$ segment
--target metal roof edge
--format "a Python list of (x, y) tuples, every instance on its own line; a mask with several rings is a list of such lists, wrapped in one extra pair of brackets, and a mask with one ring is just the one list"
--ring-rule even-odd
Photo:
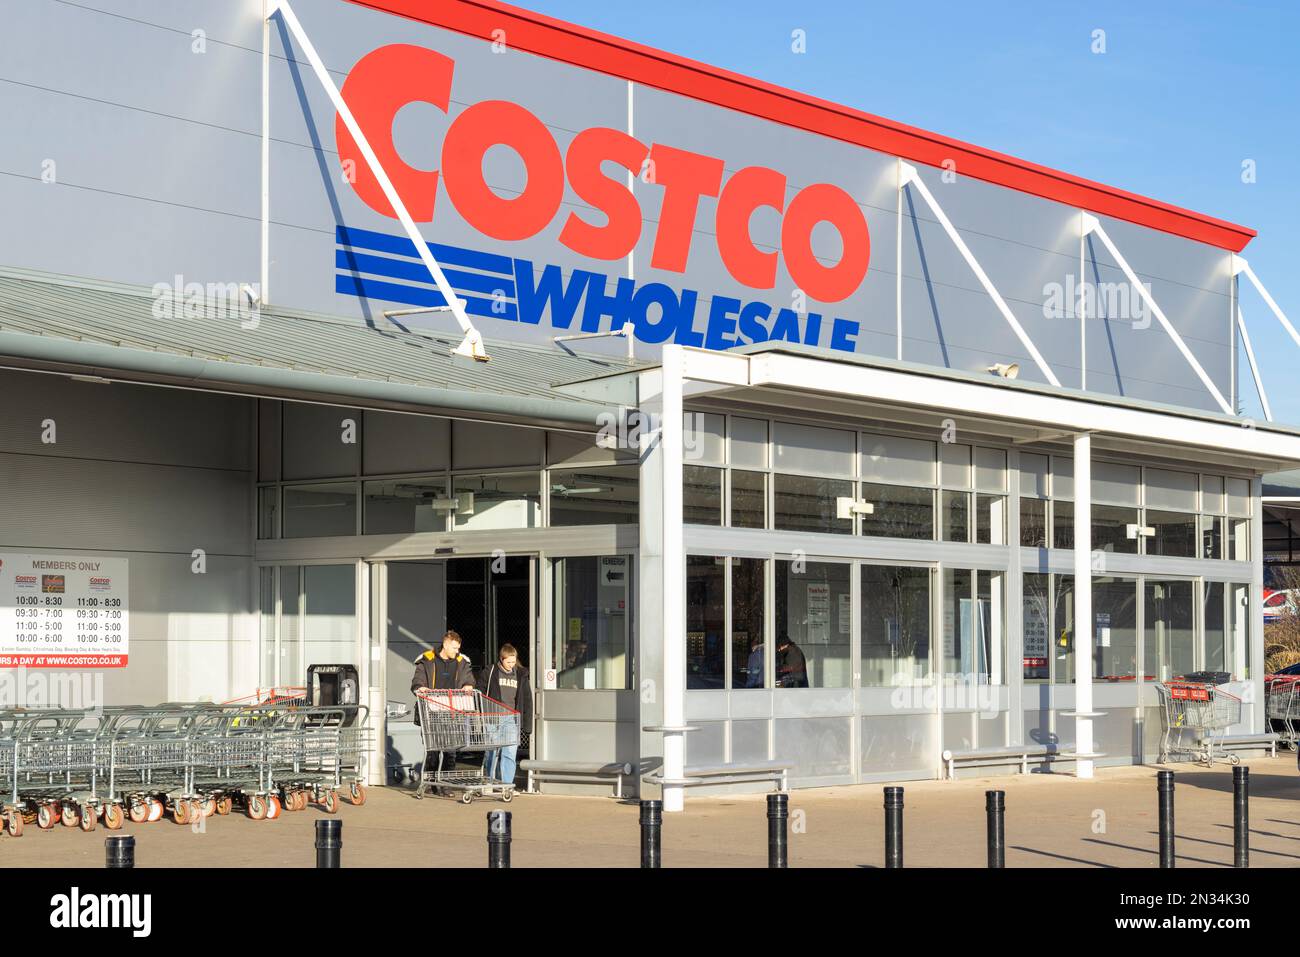
[(24, 360), (34, 369), (41, 365), (69, 367), (53, 370), (112, 378), (114, 373), (129, 372), (141, 377), (138, 381), (216, 391), (233, 391), (283, 397), (286, 393), (332, 399), (365, 400), (447, 413), (466, 412), (496, 419), (595, 431), (617, 410), (595, 403), (465, 391), (214, 360), (0, 330), (0, 356)]

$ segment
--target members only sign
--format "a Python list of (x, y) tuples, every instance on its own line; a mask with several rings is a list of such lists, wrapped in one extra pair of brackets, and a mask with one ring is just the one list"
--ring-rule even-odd
[(84, 556), (0, 553), (0, 667), (121, 667), (127, 664), (129, 625), (128, 559)]

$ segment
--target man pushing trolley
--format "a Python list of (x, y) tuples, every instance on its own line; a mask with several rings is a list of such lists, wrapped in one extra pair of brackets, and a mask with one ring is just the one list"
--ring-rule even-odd
[(456, 769), (456, 757), (462, 751), (483, 752), (519, 745), (518, 712), (476, 690), (469, 660), (459, 653), (460, 637), (455, 631), (447, 631), (438, 654), (428, 651), (417, 660), (411, 686), (417, 701), (416, 719), (421, 728), (426, 755), (416, 793), (421, 799), (428, 790), (459, 792), (461, 801), (467, 804), (480, 795), (498, 796), (504, 801), (511, 801), (514, 790), (513, 783), (495, 781), (484, 774), (482, 767), (460, 770)]

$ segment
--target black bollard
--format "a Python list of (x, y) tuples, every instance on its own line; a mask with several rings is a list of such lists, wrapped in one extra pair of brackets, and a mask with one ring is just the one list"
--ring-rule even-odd
[(510, 869), (511, 819), (511, 812), (500, 810), (494, 810), (487, 813), (488, 831), (487, 837), (488, 847), (488, 869)]
[(788, 868), (788, 794), (782, 792), (767, 795), (768, 853), (769, 868)]
[(134, 869), (134, 862), (135, 838), (130, 835), (116, 835), (108, 837), (105, 841), (106, 853), (106, 869)]
[(316, 868), (321, 869), (336, 869), (341, 867), (342, 829), (343, 822), (338, 819), (316, 819), (315, 827)]
[(641, 869), (660, 869), (661, 862), (662, 802), (658, 800), (641, 800), (639, 815), (640, 830)]
[(1005, 867), (1005, 792), (996, 790), (986, 791), (987, 837), (987, 867), (1000, 869)]
[(1239, 868), (1249, 868), (1249, 814), (1248, 810), (1249, 794), (1249, 772), (1246, 766), (1235, 766), (1233, 770), (1234, 812), (1234, 867)]
[(1159, 817), (1159, 855), (1161, 868), (1175, 868), (1174, 832), (1174, 772), (1161, 769), (1158, 773)]
[(884, 787), (885, 829), (885, 868), (903, 868), (903, 799), (904, 789), (900, 787)]

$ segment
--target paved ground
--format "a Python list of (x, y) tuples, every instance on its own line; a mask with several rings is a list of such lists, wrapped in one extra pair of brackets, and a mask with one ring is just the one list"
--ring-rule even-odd
[[(984, 790), (993, 786), (1007, 791), (1007, 866), (1153, 867), (1156, 862), (1157, 832), (1155, 768), (1102, 769), (1092, 782), (1063, 775), (1036, 775), (906, 783), (905, 862), (908, 867), (984, 866)], [(373, 789), (365, 807), (342, 806), (338, 816), (344, 823), (343, 865), (477, 867), (486, 863), (486, 812), (502, 804), (481, 800), (468, 807), (442, 798), (415, 800), (407, 790)], [(638, 806), (605, 798), (519, 795), (513, 803), (513, 866), (634, 867), (638, 864)], [(167, 821), (124, 828), (137, 837), (137, 866), (252, 867), (313, 866), (313, 822), (323, 813), (314, 808), (259, 823), (237, 815), (209, 818), (203, 833)], [(883, 859), (883, 819), (881, 785), (802, 790), (792, 793), (791, 865), (830, 867), (879, 866)], [(686, 813), (666, 816), (663, 848), (664, 866), (766, 866), (765, 798), (752, 795), (728, 798), (688, 798)], [(1232, 859), (1232, 785), (1229, 767), (1207, 769), (1178, 765), (1176, 807), (1178, 866), (1228, 867)], [(1300, 777), (1294, 755), (1251, 761), (1252, 866), (1300, 865)], [(88, 834), (60, 826), (44, 833), (31, 824), (21, 838), (0, 837), (0, 867), (103, 866), (105, 829)]]

